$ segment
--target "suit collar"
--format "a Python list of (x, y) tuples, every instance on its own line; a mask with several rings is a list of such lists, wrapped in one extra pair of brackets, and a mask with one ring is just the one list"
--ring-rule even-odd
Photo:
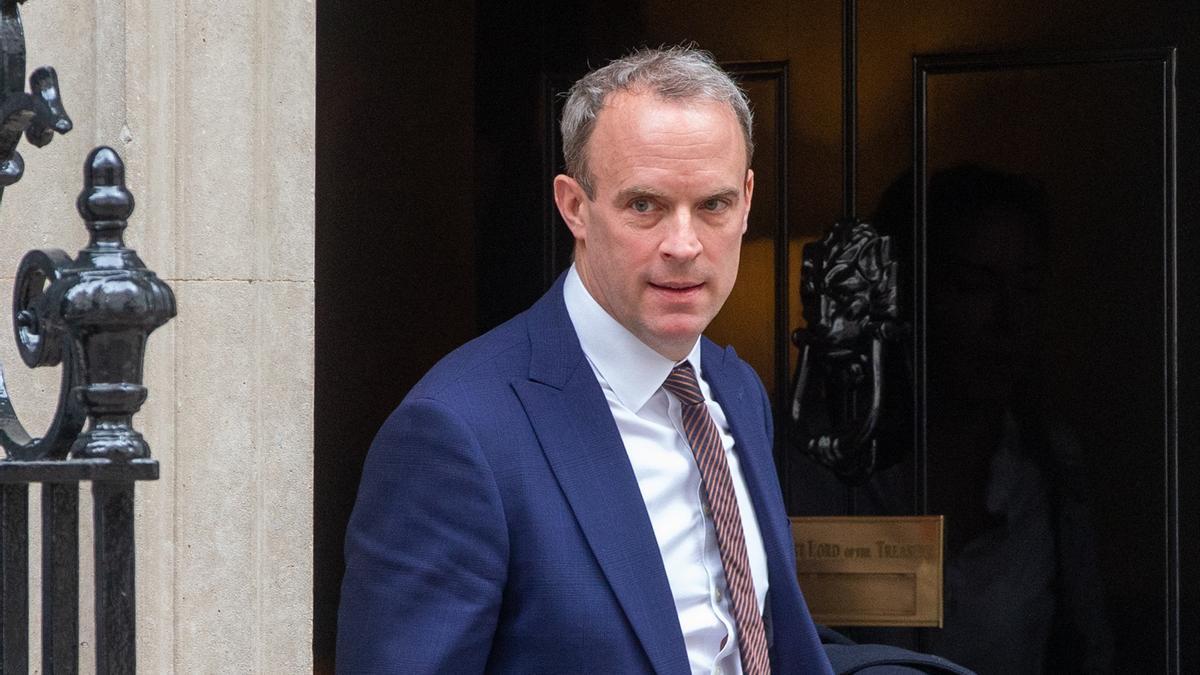
[(561, 390), (584, 362), (584, 356), (577, 336), (568, 316), (563, 298), (563, 286), (566, 275), (560, 275), (549, 291), (538, 300), (529, 310), (527, 324), (531, 350), (529, 379)]
[[(603, 381), (607, 383), (621, 404), (637, 414), (650, 398), (660, 389), (676, 362), (658, 353), (621, 324), (602, 307), (584, 286), (574, 266), (566, 272), (563, 287), (564, 303), (587, 360)], [(687, 357), (698, 374), (702, 373), (702, 362), (699, 338)]]

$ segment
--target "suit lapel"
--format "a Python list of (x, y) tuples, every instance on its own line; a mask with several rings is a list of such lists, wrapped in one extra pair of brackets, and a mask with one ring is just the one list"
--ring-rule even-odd
[(793, 541), (774, 462), (772, 449), (763, 414), (771, 414), (763, 408), (756, 381), (744, 371), (732, 348), (722, 350), (706, 340), (703, 361), (704, 376), (727, 417), (761, 531), (768, 565), (769, 586), (767, 601), (768, 614), (781, 630), (776, 631), (771, 649), (773, 673), (832, 673), (796, 583)]
[(746, 389), (754, 383), (737, 370), (736, 355), (731, 348), (721, 349), (706, 339), (703, 344), (702, 366), (704, 378), (712, 389), (713, 395), (724, 411), (735, 441), (735, 447), (763, 538), (770, 577), (774, 578), (780, 574), (795, 575), (795, 570), (790, 568), (788, 553), (793, 546), (790, 531), (790, 525), (780, 517), (783, 512), (780, 493), (772, 449), (762, 418), (764, 413), (757, 391)]
[(628, 457), (600, 386), (586, 361), (563, 304), (560, 280), (529, 314), (531, 357), (530, 380), (512, 383), (555, 476), (592, 551), (655, 670), (660, 673), (689, 673), (688, 659), (671, 592), (650, 520)]

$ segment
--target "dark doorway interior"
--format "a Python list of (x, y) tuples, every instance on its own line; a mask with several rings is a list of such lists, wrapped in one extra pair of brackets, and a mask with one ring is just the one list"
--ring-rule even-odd
[[(764, 236), (747, 244), (740, 284), (753, 289), (720, 324), (721, 336), (750, 357), (769, 383), (789, 379), (795, 352), (778, 353), (773, 336), (782, 311), (786, 331), (797, 326), (799, 250), (841, 214), (841, 4), (771, 1), (733, 12), (727, 3), (630, 0), (602, 3), (529, 2), (518, 10), (495, 3), (359, 2), (321, 3), (318, 9), (317, 270), (314, 647), (318, 672), (332, 672), (342, 540), (364, 455), (376, 428), (425, 370), (449, 350), (528, 306), (564, 263), (565, 243), (549, 206), (547, 177), (554, 172), (552, 94), (560, 84), (635, 45), (696, 41), (723, 62), (783, 67), (784, 97), (768, 76), (748, 86), (762, 122), (783, 120), (785, 155), (760, 154), (756, 174), (779, 173), (777, 204), (758, 203)], [(1072, 2), (926, 0), (906, 3), (859, 2), (859, 155), (858, 212), (869, 216), (913, 163), (913, 56), (918, 54), (1049, 53), (1178, 48), (1178, 172), (1171, 175), (1158, 161), (1163, 82), (1160, 71), (1103, 66), (1071, 72), (1010, 69), (995, 75), (943, 76), (931, 85), (928, 136), (931, 172), (968, 163), (1036, 177), (1054, 200), (1060, 222), (1048, 244), (1057, 260), (1056, 278), (1077, 281), (1055, 289), (1046, 301), (1059, 312), (1043, 331), (1048, 355), (1069, 368), (1048, 387), (1092, 453), (1091, 471), (1105, 489), (1088, 495), (1102, 524), (1102, 571), (1110, 581), (1109, 608), (1119, 632), (1117, 664), (1143, 673), (1200, 666), (1195, 602), (1199, 594), (1195, 535), (1200, 529), (1200, 501), (1189, 487), (1200, 474), (1197, 428), (1200, 315), (1195, 309), (1200, 232), (1190, 226), (1200, 192), (1199, 80), (1191, 64), (1200, 52), (1200, 18), (1192, 3)], [(793, 514), (870, 512), (870, 496), (845, 487), (781, 446), (782, 478)], [(1169, 238), (1162, 228), (1162, 185), (1174, 175), (1178, 182), (1176, 266), (1167, 265)], [(1164, 292), (1175, 282), (1179, 357), (1164, 352)], [(935, 504), (953, 510), (954, 491), (936, 492), (954, 470), (935, 463), (929, 481)], [(1181, 532), (1180, 565), (1172, 571), (1171, 524)], [(1178, 653), (1166, 635), (1172, 612), (1180, 612)], [(1179, 435), (1178, 466), (1160, 448), (1173, 432)], [(1178, 391), (1173, 410), (1168, 386), (1173, 368)], [(782, 249), (789, 263), (781, 273), (774, 268)], [(1184, 487), (1174, 498), (1166, 486), (1175, 479)]]
[(318, 672), (332, 672), (337, 602), (342, 571), (342, 536), (353, 502), (366, 449), (376, 430), (405, 393), (438, 358), (477, 333), (474, 203), (474, 11), (471, 2), (410, 3), (358, 0), (354, 2), (321, 2), (318, 8), (317, 196), (316, 421), (315, 439), (314, 654)]

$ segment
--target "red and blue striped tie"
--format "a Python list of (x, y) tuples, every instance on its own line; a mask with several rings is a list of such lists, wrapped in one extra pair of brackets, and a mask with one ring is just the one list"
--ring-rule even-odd
[(736, 627), (743, 671), (747, 675), (768, 675), (770, 670), (763, 620), (758, 607), (738, 504), (719, 431), (708, 412), (701, 389), (691, 364), (685, 361), (674, 368), (662, 386), (681, 400), (684, 431), (697, 463), (714, 524)]

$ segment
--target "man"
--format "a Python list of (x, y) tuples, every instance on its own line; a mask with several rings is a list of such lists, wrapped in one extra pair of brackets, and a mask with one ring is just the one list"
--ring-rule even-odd
[(576, 241), (574, 265), (531, 309), (446, 357), (418, 384), (384, 425), (371, 448), (347, 538), (347, 565), (339, 622), (338, 661), (341, 672), (672, 673), (818, 673), (830, 670), (795, 579), (793, 543), (771, 457), (771, 412), (762, 384), (746, 363), (700, 336), (733, 288), (753, 191), (751, 119), (745, 96), (705, 52), (678, 48), (638, 51), (582, 78), (572, 89), (562, 121), (568, 175), (555, 177), (555, 200)]

